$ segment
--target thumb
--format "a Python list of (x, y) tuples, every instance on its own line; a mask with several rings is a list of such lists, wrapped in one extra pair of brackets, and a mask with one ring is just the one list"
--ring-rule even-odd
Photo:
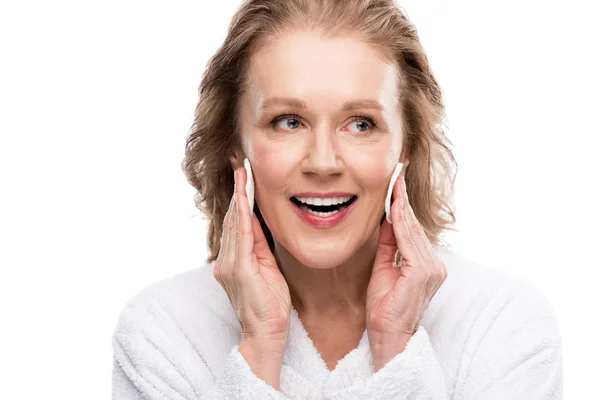
[(379, 269), (391, 267), (394, 262), (397, 249), (397, 244), (392, 225), (385, 219), (382, 225), (381, 224), (375, 259), (373, 267), (373, 272)]

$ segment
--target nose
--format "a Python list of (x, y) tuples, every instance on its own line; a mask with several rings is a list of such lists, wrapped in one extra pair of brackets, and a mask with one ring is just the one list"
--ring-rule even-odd
[(301, 168), (304, 173), (323, 176), (338, 175), (342, 173), (344, 168), (343, 163), (340, 158), (338, 152), (334, 133), (327, 129), (318, 129), (313, 132), (308, 151)]

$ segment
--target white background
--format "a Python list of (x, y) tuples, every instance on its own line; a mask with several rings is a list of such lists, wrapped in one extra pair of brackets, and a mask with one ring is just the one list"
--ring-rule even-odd
[[(135, 293), (151, 283), (203, 264), (206, 255), (205, 224), (193, 205), (193, 190), (180, 170), (185, 139), (192, 120), (201, 75), (208, 60), (221, 43), (239, 1), (104, 1), (2, 2), (0, 6), (0, 215), (1, 399), (98, 399), (110, 397), (112, 348), (111, 335), (122, 307)], [(555, 307), (564, 342), (565, 399), (598, 398), (599, 331), (598, 327), (599, 233), (599, 81), (597, 5), (591, 1), (408, 1), (400, 2), (417, 27), (435, 73), (444, 91), (450, 136), (459, 165), (456, 193), (458, 232), (447, 237), (454, 250), (471, 259), (520, 275), (540, 288)]]

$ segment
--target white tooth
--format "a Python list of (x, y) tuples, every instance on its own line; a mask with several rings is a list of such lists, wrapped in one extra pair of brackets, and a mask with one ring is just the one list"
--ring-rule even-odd
[(340, 197), (336, 198), (334, 204), (340, 204), (344, 203), (349, 200), (351, 196), (348, 196), (344, 197)]
[(305, 208), (304, 211), (317, 216), (323, 217), (327, 217), (338, 213), (339, 211), (337, 210), (329, 212), (320, 212), (311, 210), (307, 208)]
[(326, 205), (324, 206), (330, 205), (334, 205), (341, 204), (346, 202), (352, 198), (352, 196), (346, 196), (344, 197), (321, 198), (300, 198), (296, 197), (299, 201), (305, 204), (314, 205)]

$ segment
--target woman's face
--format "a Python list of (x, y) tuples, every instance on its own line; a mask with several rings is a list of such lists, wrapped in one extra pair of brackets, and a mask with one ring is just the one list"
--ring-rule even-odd
[[(385, 199), (390, 178), (401, 154), (402, 128), (394, 65), (383, 61), (370, 46), (352, 38), (330, 38), (308, 33), (290, 33), (275, 40), (254, 55), (249, 70), (249, 89), (241, 98), (241, 132), (243, 149), (252, 166), (255, 180), (255, 200), (278, 246), (282, 246), (301, 263), (312, 268), (329, 268), (342, 264), (358, 251), (375, 233), (384, 214)], [(335, 203), (346, 202), (351, 195), (354, 200), (341, 212), (339, 207), (328, 213), (315, 215), (313, 210), (330, 210)]]

